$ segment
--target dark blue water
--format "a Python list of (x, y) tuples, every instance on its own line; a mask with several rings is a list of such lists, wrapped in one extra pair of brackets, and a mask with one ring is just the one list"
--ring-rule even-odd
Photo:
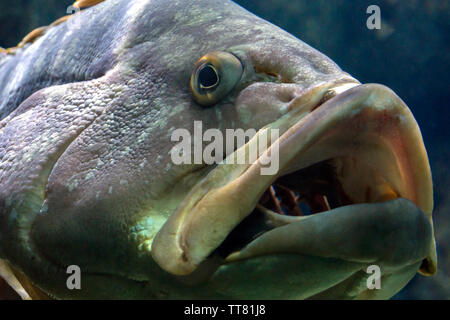
[[(449, 164), (450, 89), (449, 85), (450, 59), (450, 0), (414, 0), (410, 1), (380, 0), (375, 1), (357, 0), (238, 0), (237, 2), (252, 12), (270, 21), (288, 31), (327, 55), (339, 64), (342, 68), (364, 83), (382, 83), (393, 89), (407, 104), (413, 112), (420, 126), (428, 152), (433, 174), (435, 189), (435, 208), (434, 217), (436, 237), (438, 248), (438, 274), (430, 279), (418, 275), (396, 298), (401, 299), (450, 299), (449, 280), (450, 274), (449, 247), (449, 234), (450, 208), (449, 185), (450, 181)], [(7, 47), (14, 46), (29, 31), (38, 26), (46, 25), (65, 14), (65, 9), (73, 1), (57, 0), (0, 0), (0, 46)], [(366, 25), (367, 17), (366, 8), (374, 3), (380, 7), (382, 21), (381, 30), (369, 30)]]

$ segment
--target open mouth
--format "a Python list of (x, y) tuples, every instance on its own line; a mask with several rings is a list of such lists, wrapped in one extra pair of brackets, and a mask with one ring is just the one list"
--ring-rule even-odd
[[(426, 153), (418, 126), (406, 105), (389, 89), (383, 86), (370, 84), (355, 86), (322, 103), (323, 91), (318, 90), (309, 94), (308, 101), (313, 101), (302, 116), (296, 117), (303, 106), (292, 108), (292, 115), (272, 124), (272, 128), (281, 128), (281, 137), (271, 144), (266, 152), (272, 152), (277, 147), (279, 151), (279, 171), (274, 175), (261, 175), (262, 160), (245, 165), (220, 164), (195, 187), (168, 220), (155, 238), (152, 245), (152, 256), (163, 269), (175, 275), (189, 275), (203, 262), (213, 256), (220, 256), (227, 264), (254, 256), (284, 252), (300, 253), (294, 245), (286, 245), (290, 236), (280, 231), (286, 225), (294, 226), (292, 230), (302, 230), (301, 224), (305, 219), (322, 216), (328, 219), (329, 214), (336, 212), (376, 211), (380, 203), (399, 198), (408, 199), (424, 212), (431, 221), (432, 201), (431, 174)], [(432, 273), (435, 268), (434, 243), (431, 243), (427, 265), (422, 268), (423, 274)], [(256, 142), (252, 139), (244, 147)]]
[(266, 232), (300, 218), (327, 211), (343, 206), (354, 204), (350, 197), (346, 194), (336, 173), (336, 169), (333, 160), (318, 163), (311, 166), (278, 178), (262, 195), (252, 213), (234, 228), (222, 243), (211, 255), (217, 254), (224, 258), (228, 257), (231, 253), (239, 251), (251, 242)]

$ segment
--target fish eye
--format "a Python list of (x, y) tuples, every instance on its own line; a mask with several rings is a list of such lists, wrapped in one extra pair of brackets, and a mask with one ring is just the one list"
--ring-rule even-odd
[(235, 56), (229, 52), (215, 51), (207, 54), (201, 57), (196, 63), (190, 79), (190, 87), (194, 100), (199, 104), (203, 106), (212, 106), (220, 101), (233, 90), (241, 78), (243, 71), (243, 67), (241, 61)]
[(203, 66), (199, 71), (198, 78), (199, 85), (201, 89), (207, 89), (205, 90), (211, 89), (217, 86), (219, 82), (219, 77), (217, 73), (217, 71), (214, 67), (214, 66), (208, 64), (208, 65)]

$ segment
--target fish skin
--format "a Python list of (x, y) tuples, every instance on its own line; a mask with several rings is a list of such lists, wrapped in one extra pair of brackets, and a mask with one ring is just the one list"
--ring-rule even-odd
[[(284, 41), (289, 41), (296, 51), (284, 52), (304, 61), (297, 61), (304, 70), (302, 74), (309, 79), (302, 79), (306, 86), (312, 82), (329, 79), (341, 72), (338, 66), (323, 55), (282, 30), (243, 10), (237, 10), (237, 5), (227, 1), (212, 1), (207, 5), (194, 1), (186, 7), (186, 1), (171, 1), (171, 6), (166, 6), (160, 1), (125, 2), (112, 0), (97, 5), (82, 12), (79, 23), (63, 24), (53, 27), (33, 45), (24, 50), (18, 50), (16, 54), (7, 56), (1, 63), (0, 84), (0, 119), (4, 118), (34, 92), (55, 85), (92, 80), (101, 77), (107, 72), (113, 70), (118, 63), (132, 58), (134, 63), (148, 63), (149, 56), (156, 50), (159, 56), (149, 60), (164, 61), (170, 69), (175, 69), (177, 80), (191, 72), (191, 66), (199, 56), (199, 52), (208, 52), (214, 49), (228, 48), (236, 44), (252, 43), (251, 41), (270, 41), (270, 34), (263, 35), (264, 30), (276, 28), (277, 33), (283, 34), (283, 38), (272, 44), (275, 48)], [(152, 49), (144, 55), (133, 56), (147, 45)], [(194, 43), (196, 34), (204, 40), (200, 43)], [(178, 53), (167, 51), (168, 47), (178, 49)], [(249, 23), (257, 22), (253, 29), (248, 28)], [(201, 16), (204, 21), (193, 22)], [(184, 46), (178, 44), (182, 37)], [(252, 30), (261, 34), (258, 38)], [(162, 52), (168, 53), (161, 57)], [(207, 6), (209, 13), (205, 14)]]
[[(255, 16), (230, 1), (207, 0), (161, 1), (131, 1), (109, 0), (81, 12), (79, 19), (80, 28), (66, 22), (51, 28), (32, 44), (0, 60), (0, 183), (0, 257), (23, 271), (36, 285), (56, 298), (154, 298), (257, 297), (259, 288), (248, 288), (243, 297), (238, 288), (221, 292), (231, 278), (221, 269), (210, 283), (194, 288), (181, 285), (179, 281), (162, 270), (151, 257), (150, 245), (158, 230), (197, 181), (209, 171), (203, 166), (172, 166), (169, 153), (173, 145), (169, 140), (172, 130), (182, 127), (192, 131), (194, 120), (201, 120), (205, 128), (260, 128), (282, 116), (291, 96), (298, 96), (324, 83), (356, 82), (326, 56), (279, 28)], [(205, 110), (192, 101), (188, 84), (194, 63), (202, 55), (215, 50), (229, 50), (239, 57), (247, 67), (240, 83), (226, 100)], [(323, 277), (321, 286), (349, 276), (362, 267), (354, 262), (291, 256), (284, 267), (293, 271), (300, 263), (315, 270), (290, 284), (292, 290), (321, 270), (325, 273), (331, 266), (335, 272)], [(65, 286), (66, 275), (64, 267), (73, 264), (80, 265), (85, 273), (82, 291), (70, 291)], [(287, 280), (278, 274), (264, 287), (274, 289), (274, 298), (306, 298), (319, 293), (322, 287), (291, 296), (276, 290), (278, 281)], [(258, 70), (280, 73), (285, 83), (262, 82)], [(249, 273), (260, 260), (239, 262)], [(267, 271), (280, 266), (280, 261), (268, 259)]]

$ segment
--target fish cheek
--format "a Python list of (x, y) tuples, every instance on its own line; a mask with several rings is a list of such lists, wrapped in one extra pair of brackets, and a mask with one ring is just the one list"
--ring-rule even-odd
[(302, 90), (295, 85), (289, 85), (263, 82), (261, 83), (255, 83), (241, 91), (236, 100), (235, 105), (235, 111), (237, 114), (237, 119), (245, 126), (251, 124), (254, 128), (258, 129), (278, 119), (285, 114), (288, 110), (289, 103), (301, 94)]

